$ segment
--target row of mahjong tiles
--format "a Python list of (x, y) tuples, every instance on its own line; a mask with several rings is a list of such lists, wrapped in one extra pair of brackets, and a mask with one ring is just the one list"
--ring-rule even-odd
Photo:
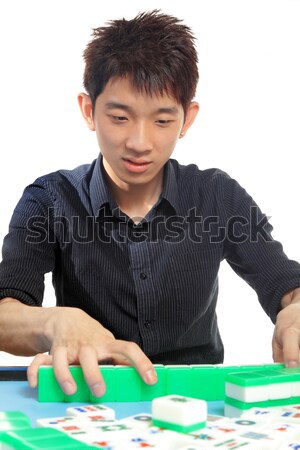
[[(0, 450), (85, 450), (95, 448), (106, 450), (127, 450), (140, 448), (150, 448), (158, 450), (201, 450), (218, 449), (275, 450), (300, 449), (300, 424), (299, 406), (290, 406), (281, 408), (265, 409), (254, 408), (247, 411), (239, 418), (207, 415), (207, 406), (205, 401), (174, 395), (170, 395), (152, 400), (152, 415), (145, 413), (117, 420), (113, 409), (102, 405), (90, 405), (66, 408), (66, 415), (62, 417), (41, 418), (37, 420), (37, 427), (31, 429), (27, 415), (18, 412), (0, 413)], [(4, 430), (10, 426), (11, 431)]]
[[(292, 400), (296, 400), (298, 396), (288, 398), (288, 392), (287, 385), (282, 391), (285, 397), (283, 404), (285, 407), (271, 412), (267, 409), (256, 408), (254, 415), (253, 408), (249, 410), (254, 402), (246, 404), (246, 410), (242, 408), (233, 410), (231, 405), (225, 405), (225, 411), (228, 416), (233, 415), (233, 411), (237, 415), (242, 414), (242, 419), (226, 418), (209, 414), (206, 427), (199, 431), (195, 430), (198, 426), (203, 425), (198, 422), (188, 425), (193, 428), (178, 429), (171, 431), (163, 431), (162, 428), (159, 432), (152, 426), (145, 431), (143, 429), (143, 436), (141, 436), (140, 427), (134, 426), (132, 429), (132, 423), (125, 426), (131, 428), (133, 433), (138, 432), (140, 437), (137, 436), (127, 439), (126, 446), (122, 448), (123, 441), (120, 448), (120, 443), (113, 446), (103, 445), (107, 441), (102, 440), (98, 447), (102, 448), (106, 450), (110, 449), (129, 448), (143, 448), (147, 447), (168, 449), (172, 448), (176, 449), (186, 443), (182, 439), (188, 439), (187, 447), (183, 447), (191, 450), (199, 448), (234, 448), (246, 447), (250, 450), (251, 448), (255, 449), (272, 448), (289, 448), (300, 449), (300, 445), (298, 441), (300, 437), (298, 432), (299, 428), (298, 422), (299, 418), (299, 410), (294, 406), (288, 405)], [(293, 384), (299, 382), (299, 369), (284, 369), (283, 365), (266, 365), (262, 366), (244, 366), (243, 370), (247, 369), (249, 372), (238, 372), (242, 368), (233, 367), (235, 368), (207, 366), (203, 367), (206, 376), (210, 373), (216, 374), (216, 372), (220, 374), (219, 380), (227, 373), (226, 378), (228, 383), (234, 384), (232, 376), (236, 375), (240, 382), (235, 385), (239, 389), (241, 384), (246, 386), (246, 394), (247, 392), (247, 387), (252, 388), (254, 385), (254, 380), (258, 379), (262, 382), (262, 375), (268, 377), (268, 381), (277, 379), (277, 383), (279, 383), (279, 377), (281, 385), (289, 383), (291, 389), (289, 392), (293, 392), (293, 389), (296, 389), (297, 385)], [(171, 367), (160, 367), (160, 374), (171, 374), (171, 380), (177, 372), (181, 374), (180, 381), (184, 382), (184, 376), (188, 375), (188, 379), (191, 379), (190, 375), (194, 367), (199, 368), (198, 366), (182, 367)], [(153, 424), (152, 419), (149, 415), (149, 410), (143, 415), (135, 414), (136, 420), (138, 420), (148, 427)], [(1, 408), (1, 400), (7, 395), (9, 399), (10, 392), (9, 391), (10, 386), (8, 383), (8, 389), (0, 391), (0, 410)], [(156, 422), (161, 428), (169, 424), (159, 417), (160, 423)], [(123, 368), (128, 375), (132, 376), (132, 368)], [(117, 437), (116, 432), (125, 430), (112, 429), (114, 436), (112, 443)], [(22, 447), (5, 446), (5, 450), (16, 448), (24, 448), (22, 442)], [(114, 372), (120, 375), (121, 368), (115, 367)], [(56, 404), (48, 402), (47, 407), (51, 412), (51, 407)], [(217, 414), (223, 414), (223, 405), (222, 408), (218, 407)], [(55, 422), (56, 418), (52, 415), (48, 415), (51, 421)], [(80, 369), (74, 367), (75, 372), (72, 372), (80, 375)], [(261, 384), (265, 387), (271, 385), (265, 381)], [(205, 447), (203, 446), (199, 447), (199, 443), (205, 441)], [(122, 404), (120, 403), (115, 403), (117, 410)], [(119, 420), (116, 424), (114, 421), (114, 426), (120, 427)], [(220, 403), (222, 402), (209, 402), (210, 405)], [(185, 403), (178, 400), (182, 397), (178, 396), (177, 403)], [(25, 448), (35, 449), (40, 447), (34, 447), (30, 446)], [(82, 435), (89, 434), (81, 430)], [(65, 441), (63, 449), (68, 447)], [(216, 371), (209, 371), (214, 368), (219, 370)], [(146, 404), (150, 402), (138, 402), (142, 404)], [(255, 406), (259, 406), (262, 402), (258, 402)], [(219, 432), (220, 436), (212, 436)], [(268, 447), (268, 443), (272, 443), (272, 447)], [(90, 409), (97, 406), (89, 405)], [(134, 446), (132, 447), (128, 446), (130, 442)], [(234, 369), (234, 373), (230, 373), (231, 369)], [(260, 420), (258, 422), (256, 418), (260, 416)], [(236, 400), (232, 399), (232, 401), (241, 401), (241, 397), (240, 400)], [(125, 425), (121, 422), (122, 429)], [(237, 429), (237, 426), (242, 427), (242, 429)], [(271, 373), (270, 370), (274, 371), (275, 368), (275, 373)], [(216, 381), (216, 375), (212, 378)], [(49, 442), (49, 436), (45, 441)], [(57, 448), (55, 446), (50, 448), (52, 449)], [(49, 373), (48, 367), (47, 371), (48, 377)], [(6, 422), (2, 420), (2, 425)], [(55, 424), (61, 426), (63, 422), (59, 424)], [(174, 404), (172, 410), (174, 413)], [(64, 435), (70, 438), (70, 435)], [(271, 423), (272, 427), (268, 428)], [(197, 372), (201, 374), (201, 370)], [(287, 378), (288, 374), (291, 378)], [(226, 397), (226, 401), (230, 397)], [(217, 411), (213, 411), (215, 415)], [(250, 417), (251, 413), (254, 417)], [(38, 433), (36, 429), (34, 433)], [(179, 435), (178, 431), (182, 431)], [(190, 433), (188, 437), (186, 433)], [(243, 432), (243, 436), (239, 435)], [(226, 438), (230, 436), (230, 440)], [(73, 442), (71, 446), (74, 450), (73, 446)], [(125, 434), (122, 435), (125, 439)], [(38, 440), (35, 440), (37, 445)], [(245, 396), (244, 400), (248, 398)], [(40, 403), (41, 407), (44, 405)], [(124, 413), (122, 420), (124, 420)], [(228, 394), (228, 389), (226, 393)], [(119, 418), (119, 413), (117, 417)], [(132, 418), (127, 420), (132, 420)], [(247, 428), (245, 432), (245, 427)]]
[[(114, 366), (99, 366), (107, 387), (106, 393), (100, 400), (101, 402), (120, 401), (149, 401), (156, 397), (171, 394), (177, 394), (202, 399), (209, 401), (224, 400), (225, 396), (225, 381), (228, 374), (249, 373), (263, 374), (262, 378), (271, 378), (282, 384), (281, 389), (285, 386), (282, 382), (291, 375), (300, 379), (300, 369), (285, 369), (283, 364), (269, 364), (267, 365), (238, 366), (208, 365), (185, 365), (169, 366), (155, 365), (158, 378), (157, 384), (151, 386), (144, 384), (134, 367)], [(95, 402), (100, 401), (92, 395), (84, 379), (83, 371), (80, 366), (70, 366), (71, 373), (78, 387), (76, 394), (71, 396), (66, 396), (61, 389), (55, 377), (53, 367), (46, 366), (39, 368), (38, 397), (39, 401)], [(122, 389), (125, 383), (128, 389)]]

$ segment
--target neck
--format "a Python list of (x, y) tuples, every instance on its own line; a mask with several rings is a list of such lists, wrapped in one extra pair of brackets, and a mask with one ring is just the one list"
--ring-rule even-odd
[(120, 209), (137, 223), (140, 222), (157, 202), (162, 191), (163, 185), (163, 168), (161, 171), (156, 177), (149, 182), (143, 185), (129, 184), (125, 183), (120, 180), (116, 181), (112, 178), (108, 170), (105, 168), (108, 175), (108, 180), (111, 192)]

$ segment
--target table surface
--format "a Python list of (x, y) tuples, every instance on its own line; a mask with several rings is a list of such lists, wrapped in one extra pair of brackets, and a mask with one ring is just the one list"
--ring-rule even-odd
[[(87, 403), (70, 403), (60, 402), (46, 403), (38, 402), (37, 397), (37, 389), (31, 389), (26, 381), (1, 381), (0, 375), (0, 411), (20, 411), (26, 414), (30, 417), (32, 426), (36, 426), (36, 420), (39, 418), (47, 418), (65, 416), (67, 407), (83, 405)], [(113, 402), (103, 404), (115, 409), (117, 419), (121, 419), (139, 413), (151, 413), (151, 402)], [(209, 414), (224, 415), (224, 405), (222, 401), (208, 402), (208, 410)]]

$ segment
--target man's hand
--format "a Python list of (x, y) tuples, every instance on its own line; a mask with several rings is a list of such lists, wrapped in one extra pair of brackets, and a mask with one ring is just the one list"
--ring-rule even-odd
[(283, 308), (278, 314), (272, 341), (273, 353), (273, 358), (275, 362), (284, 362), (286, 367), (300, 367), (300, 287), (284, 295), (281, 303)]
[(98, 367), (99, 361), (111, 360), (113, 364), (130, 365), (134, 366), (147, 384), (154, 384), (157, 380), (156, 373), (151, 362), (136, 343), (120, 340), (116, 340), (111, 332), (106, 329), (98, 322), (81, 310), (76, 308), (52, 308), (45, 327), (45, 340), (41, 347), (50, 348), (50, 355), (40, 354), (35, 357), (28, 369), (28, 381), (31, 387), (35, 387), (37, 383), (38, 368), (42, 365), (48, 365), (53, 364), (54, 373), (62, 389), (68, 396), (76, 393), (76, 386), (69, 369), (69, 364), (80, 364), (86, 381), (92, 393), (96, 396), (102, 396), (105, 392), (105, 383)]

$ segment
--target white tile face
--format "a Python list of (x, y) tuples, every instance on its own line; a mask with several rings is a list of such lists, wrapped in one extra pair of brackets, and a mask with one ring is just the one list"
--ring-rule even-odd
[(145, 429), (143, 430), (149, 429), (152, 425), (152, 417), (150, 414), (146, 413), (140, 413), (142, 414), (138, 414), (120, 420), (119, 423), (124, 423), (129, 425), (130, 427), (138, 429)]
[(243, 412), (241, 416), (243, 418), (253, 419), (255, 420), (260, 419), (264, 421), (265, 423), (269, 423), (278, 418), (282, 410), (281, 408), (251, 408), (248, 410)]
[(93, 427), (93, 433), (95, 433), (98, 439), (119, 439), (121, 440), (131, 436), (132, 431), (133, 429), (127, 425), (125, 424), (121, 424), (118, 422), (114, 422), (116, 423), (101, 425), (100, 422), (97, 426)]
[(224, 416), (214, 415), (212, 415), (208, 414), (207, 419), (207, 424), (211, 424), (218, 423), (224, 420), (225, 418)]
[(88, 405), (84, 406), (74, 407), (67, 408), (66, 413), (67, 416), (72, 416), (80, 418), (89, 417), (96, 417), (104, 419), (115, 419), (115, 410), (106, 406), (102, 405)]
[(292, 411), (297, 414), (297, 413), (300, 414), (300, 406), (299, 404), (296, 404), (292, 405), (287, 405), (283, 407), (283, 410)]
[[(122, 444), (121, 442), (114, 439), (99, 440), (95, 439), (96, 440), (92, 440), (89, 444), (93, 446), (93, 448), (97, 449), (98, 448), (103, 449), (103, 448), (111, 450), (121, 450), (122, 448)], [(123, 444), (123, 449), (124, 447), (124, 442)], [(132, 447), (128, 447), (129, 449)]]
[(279, 415), (279, 420), (281, 420), (285, 421), (289, 423), (293, 423), (299, 426), (300, 428), (300, 413), (299, 411), (287, 410), (283, 410)]
[(228, 419), (227, 426), (233, 426), (237, 428), (238, 432), (243, 432), (248, 431), (253, 429), (258, 430), (264, 429), (266, 426), (266, 422), (261, 418), (249, 418), (242, 417), (238, 418), (234, 418)]
[[(186, 435), (186, 443), (192, 445), (205, 445), (208, 447), (212, 446), (220, 441), (220, 439), (224, 439), (224, 436), (226, 436), (226, 432), (224, 432), (224, 428), (222, 433), (219, 429), (214, 430), (207, 428), (203, 428), (205, 429), (202, 429)], [(232, 434), (229, 430), (229, 435), (235, 435), (235, 430)]]
[(237, 435), (238, 433), (238, 427), (231, 425), (233, 424), (229, 424), (223, 423), (225, 424), (208, 425), (203, 431), (203, 432), (207, 432), (213, 435), (215, 438), (224, 440), (223, 439), (226, 437), (231, 438)]
[(187, 435), (169, 430), (156, 427), (152, 427), (149, 429), (143, 431), (148, 435), (151, 442), (154, 445), (159, 448), (168, 450), (172, 450), (176, 449), (180, 446), (186, 444), (186, 439)]
[(157, 398), (152, 401), (152, 415), (153, 419), (164, 421), (183, 426), (187, 426), (206, 421), (207, 415), (207, 404), (205, 401), (182, 396), (175, 395), (166, 396)]
[(241, 410), (231, 405), (229, 405), (225, 403), (224, 406), (224, 412), (225, 416), (230, 418), (239, 417), (243, 414), (244, 410)]
[(44, 427), (49, 427), (54, 428), (61, 429), (62, 427), (75, 425), (76, 426), (79, 422), (77, 418), (76, 417), (64, 416), (60, 416), (62, 417), (46, 418), (41, 418), (37, 419), (36, 424), (37, 422), (37, 426)]
[(232, 383), (226, 382), (225, 385), (225, 392), (228, 397), (239, 400), (245, 402), (251, 402), (268, 401), (268, 391), (267, 386), (263, 386), (243, 387)]
[(300, 396), (300, 381), (295, 382), (291, 383), (291, 396), (293, 397)]
[(181, 446), (182, 438), (179, 433), (174, 433), (171, 435), (166, 435), (158, 440), (156, 435), (151, 434), (144, 430), (134, 430), (130, 438), (126, 441), (124, 446), (124, 440), (122, 450), (134, 448), (139, 448), (137, 449), (146, 448), (153, 448), (157, 450), (171, 450), (176, 449), (180, 444)]
[(207, 445), (201, 446), (195, 445), (191, 444), (193, 445), (186, 445), (178, 447), (178, 449), (176, 450), (206, 450), (208, 449)]
[(299, 441), (295, 441), (293, 440), (291, 441), (287, 441), (283, 443), (282, 443), (280, 447), (278, 447), (278, 450), (300, 450), (300, 439)]
[(249, 440), (237, 436), (235, 437), (229, 437), (222, 440), (218, 442), (217, 446), (218, 450), (229, 449), (233, 450), (234, 449), (238, 449), (242, 448), (244, 450), (266, 450), (262, 445), (260, 442), (252, 442)]
[(289, 398), (293, 395), (291, 394), (292, 390), (292, 383), (288, 382), (286, 383), (279, 383), (269, 384), (266, 388), (268, 391), (268, 395), (270, 400)]
[(96, 428), (100, 426), (109, 426), (114, 425), (118, 423), (118, 421), (110, 419), (100, 419), (97, 417), (89, 417), (85, 419), (80, 419), (79, 422), (83, 423), (86, 427), (92, 429)]
[(290, 439), (299, 439), (300, 437), (300, 430), (297, 424), (289, 423), (286, 421), (281, 420), (283, 421), (277, 421), (270, 423), (266, 429), (266, 430), (274, 436), (278, 436), (276, 437), (283, 439), (281, 440)]

